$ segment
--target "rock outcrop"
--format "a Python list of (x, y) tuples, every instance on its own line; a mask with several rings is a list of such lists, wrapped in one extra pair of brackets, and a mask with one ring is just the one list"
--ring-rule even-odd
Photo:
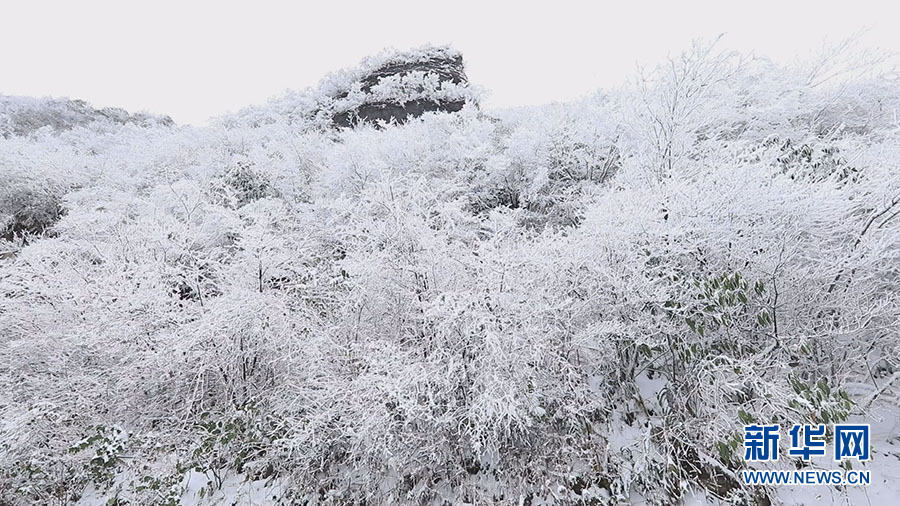
[(360, 77), (343, 90), (333, 95), (332, 123), (339, 127), (352, 127), (362, 123), (402, 123), (411, 118), (418, 117), (427, 112), (458, 112), (469, 102), (475, 102), (474, 95), (470, 92), (461, 54), (449, 48), (427, 48), (386, 57), (379, 63), (369, 62), (369, 70), (364, 63)]
[(353, 128), (363, 124), (380, 125), (388, 123), (403, 123), (429, 112), (456, 113), (468, 105), (478, 106), (478, 88), (471, 86), (465, 73), (463, 57), (460, 52), (449, 47), (427, 46), (402, 52), (388, 52), (366, 58), (357, 66), (328, 74), (315, 88), (285, 92), (282, 96), (273, 98), (264, 106), (252, 106), (222, 118), (221, 124), (228, 128), (243, 126), (256, 127), (283, 121), (300, 130), (313, 129)]

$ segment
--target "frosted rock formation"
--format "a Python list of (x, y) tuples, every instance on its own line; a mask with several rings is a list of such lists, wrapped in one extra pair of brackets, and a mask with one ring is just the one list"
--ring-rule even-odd
[(468, 92), (468, 81), (465, 74), (462, 55), (454, 50), (443, 48), (427, 48), (422, 50), (394, 55), (366, 73), (348, 88), (334, 95), (335, 102), (332, 120), (338, 127), (351, 127), (364, 122), (402, 122), (430, 111), (459, 112), (468, 101), (474, 101)]

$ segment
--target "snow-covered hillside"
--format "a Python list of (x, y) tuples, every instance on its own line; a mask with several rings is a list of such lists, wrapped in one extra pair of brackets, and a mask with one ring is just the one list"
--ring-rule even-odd
[[(898, 427), (893, 422), (900, 387), (900, 82), (841, 54), (789, 67), (700, 44), (623, 86), (572, 103), (485, 112), (448, 47), (367, 59), (360, 68), (329, 76), (318, 89), (287, 94), (198, 128), (177, 126), (164, 119), (96, 111), (79, 102), (2, 98), (0, 120), (0, 504), (511, 504), (844, 503), (868, 495), (886, 505), (897, 497)], [(876, 425), (871, 488), (788, 491), (740, 484), (744, 423), (833, 423), (845, 419)], [(379, 123), (372, 104), (397, 121)], [(781, 465), (802, 465), (784, 454)], [(403, 65), (431, 61), (419, 70)]]
[(99, 129), (113, 129), (122, 125), (131, 124), (145, 127), (160, 126), (170, 126), (174, 123), (167, 117), (160, 117), (142, 113), (130, 114), (122, 109), (112, 108), (95, 109), (82, 100), (56, 99), (41, 99), (0, 95), (0, 136), (5, 138), (28, 135), (42, 128), (57, 132), (80, 127)]

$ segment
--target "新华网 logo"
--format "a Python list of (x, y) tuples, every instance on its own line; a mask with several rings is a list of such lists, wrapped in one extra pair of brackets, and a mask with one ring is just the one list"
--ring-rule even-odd
[[(745, 484), (779, 485), (823, 484), (834, 485), (865, 485), (870, 483), (871, 478), (868, 470), (852, 470), (848, 465), (846, 470), (759, 470), (755, 469), (742, 471)], [(831, 453), (833, 461), (842, 462), (846, 459), (855, 459), (860, 462), (870, 461), (869, 424), (834, 424)], [(744, 459), (748, 462), (775, 462), (779, 460), (779, 444), (781, 437), (781, 426), (777, 424), (763, 425), (753, 424), (744, 426)], [(788, 433), (790, 437), (790, 446), (787, 450), (787, 455), (808, 462), (814, 457), (822, 457), (828, 454), (827, 426), (823, 424), (793, 424)]]

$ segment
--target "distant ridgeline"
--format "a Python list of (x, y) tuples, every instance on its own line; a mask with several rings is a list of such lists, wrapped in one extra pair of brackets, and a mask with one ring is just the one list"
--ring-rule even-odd
[(64, 98), (38, 98), (0, 95), (0, 136), (7, 138), (26, 135), (48, 126), (55, 131), (65, 131), (81, 126), (119, 126), (127, 124), (133, 124), (140, 127), (163, 126), (174, 126), (173, 120), (167, 116), (159, 116), (142, 113), (131, 114), (121, 108), (109, 108), (95, 109), (83, 100), (75, 100)]
[[(335, 72), (325, 77), (315, 89), (289, 92), (264, 106), (251, 106), (234, 115), (222, 119), (225, 126), (266, 124), (285, 119), (298, 127), (337, 128), (354, 127), (360, 124), (402, 123), (428, 112), (458, 112), (467, 104), (478, 105), (478, 92), (469, 86), (461, 53), (449, 47), (426, 46), (421, 48), (403, 52), (384, 53), (364, 59), (358, 67)], [(167, 116), (158, 116), (142, 113), (131, 114), (120, 108), (95, 109), (83, 100), (0, 96), (0, 136), (5, 138), (27, 135), (47, 126), (58, 132), (84, 126), (104, 128), (131, 124), (141, 127), (174, 126), (173, 120)]]
[(459, 112), (467, 103), (477, 107), (478, 91), (470, 86), (465, 72), (462, 54), (456, 50), (448, 47), (427, 46), (405, 52), (385, 53), (364, 59), (358, 67), (343, 70), (327, 75), (316, 88), (298, 92), (294, 91), (273, 100), (264, 107), (250, 107), (224, 120), (227, 125), (233, 123), (270, 123), (279, 118), (286, 118), (294, 125), (306, 125), (319, 128), (343, 128), (366, 124), (401, 123), (429, 112)]

